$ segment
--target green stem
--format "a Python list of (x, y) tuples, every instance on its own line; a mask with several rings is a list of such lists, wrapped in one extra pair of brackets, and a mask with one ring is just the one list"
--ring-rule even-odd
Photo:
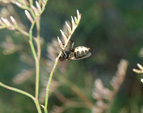
[(41, 6), (42, 1), (43, 0), (38, 0), (38, 1)]
[[(58, 63), (59, 59), (62, 54), (62, 51), (61, 51), (55, 61), (54, 65), (50, 74), (47, 86), (46, 91), (45, 105), (44, 107), (45, 109), (44, 108), (45, 113), (48, 113), (48, 108), (47, 110), (48, 105), (49, 91), (50, 85), (52, 80), (53, 74), (55, 70)], [(66, 45), (65, 43), (64, 49), (66, 47), (71, 37), (71, 34), (68, 39)]]
[[(62, 52), (61, 50), (58, 56), (55, 61), (54, 65), (50, 74), (48, 83), (46, 89), (46, 94), (45, 101), (44, 112), (47, 113), (48, 113), (48, 108), (47, 110), (48, 105), (49, 91), (50, 85), (52, 80), (53, 74), (55, 70), (58, 63), (60, 57), (62, 53)], [(79, 20), (76, 26), (72, 31), (71, 34), (69, 34), (66, 44), (64, 45), (63, 52), (65, 48), (66, 48), (69, 41), (71, 37), (78, 25), (80, 20)]]
[[(28, 37), (29, 37), (29, 33), (28, 33), (25, 31), (16, 26), (15, 25), (15, 30), (16, 30), (22, 34)], [(0, 26), (0, 29), (6, 29), (8, 27), (4, 26)]]
[(30, 37), (29, 41), (32, 52), (35, 60), (36, 62), (37, 57), (35, 48), (34, 47), (33, 41), (32, 38), (33, 38), (32, 33), (33, 27), (34, 29), (35, 21), (34, 24), (33, 22), (29, 31), (29, 35)]
[[(29, 43), (30, 41), (30, 45), (35, 61), (36, 70), (36, 74), (35, 87), (35, 98), (38, 99), (39, 93), (39, 78), (40, 66), (39, 65), (40, 59), (37, 57), (36, 50), (35, 50), (32, 38), (32, 31), (34, 27), (35, 23), (36, 22), (32, 23), (29, 33), (30, 35), (30, 39)], [(40, 48), (40, 46), (38, 46), (39, 44), (40, 43), (36, 43), (38, 47), (36, 48)], [(40, 54), (38, 50), (37, 52)], [(39, 37), (39, 36), (38, 35), (38, 37)]]
[[(39, 94), (39, 77), (40, 73), (39, 75), (40, 71), (40, 63), (39, 65), (41, 53), (40, 40), (40, 17), (44, 11), (45, 10), (45, 6), (46, 6), (48, 0), (47, 0), (44, 7), (41, 12), (40, 16), (36, 17), (36, 18), (33, 24), (37, 23), (36, 24), (37, 32), (37, 37), (36, 41), (37, 47), (37, 56), (36, 53), (35, 51), (34, 53), (35, 49), (31, 51), (33, 51), (34, 59), (35, 57), (36, 67), (36, 82), (35, 85), (36, 83), (35, 87), (36, 91), (35, 89), (35, 98), (39, 99), (38, 98)], [(31, 45), (31, 49), (35, 48), (34, 47), (32, 43)], [(33, 29), (34, 25), (30, 27), (32, 28), (30, 29)], [(32, 42), (32, 37), (29, 39), (31, 39)], [(32, 32), (31, 35), (32, 36)]]
[(35, 90), (36, 88), (35, 93), (35, 97), (38, 98), (39, 92), (39, 83), (40, 69), (40, 62), (41, 52), (40, 39), (40, 18), (40, 16), (38, 20), (39, 20), (38, 22), (36, 22), (37, 33), (37, 37), (35, 41), (36, 41), (37, 47), (37, 53), (36, 66), (36, 83), (35, 88), (36, 86)]
[(28, 97), (32, 99), (34, 102), (38, 111), (38, 113), (42, 113), (41, 110), (38, 100), (33, 96), (27, 92), (24, 91), (13, 87), (11, 87), (2, 83), (3, 82), (0, 82), (0, 86), (1, 86), (12, 91), (19, 93)]
[(69, 87), (73, 90), (74, 93), (75, 91), (76, 95), (78, 95), (81, 100), (85, 103), (88, 108), (92, 108), (94, 105), (84, 94), (75, 84), (70, 83)]
[(22, 34), (28, 37), (29, 37), (29, 33), (28, 33), (25, 31), (17, 27), (16, 26), (16, 30), (20, 32)]
[(0, 30), (3, 29), (7, 28), (4, 26), (0, 26)]
[[(40, 17), (45, 9), (45, 7), (47, 3), (48, 0), (47, 0), (44, 7), (39, 16), (35, 18), (34, 22), (33, 22), (29, 31), (29, 35), (30, 37), (29, 41), (32, 52), (35, 60), (36, 70), (36, 80), (35, 80), (36, 82), (35, 85), (36, 83), (35, 88), (35, 98), (38, 99), (39, 93), (39, 78), (40, 68), (40, 64), (39, 66), (41, 52), (40, 41)], [(36, 51), (34, 47), (33, 40), (32, 32), (35, 24), (36, 22), (37, 30), (37, 39), (34, 40), (36, 40), (37, 48), (37, 53), (36, 55)], [(31, 2), (31, 5), (33, 1), (31, 0), (30, 4)], [(38, 18), (38, 22), (37, 20)]]
[[(36, 83), (35, 88), (35, 97), (34, 97), (30, 94), (21, 90), (14, 88), (8, 86), (3, 84), (0, 81), (0, 85), (8, 89), (10, 89), (16, 92), (18, 92), (31, 98), (32, 98), (35, 104), (38, 111), (38, 113), (42, 113), (39, 103), (38, 99), (39, 93), (39, 80), (40, 66), (39, 62), (40, 62), (41, 51), (40, 42), (40, 17), (44, 11), (47, 3), (49, 1), (47, 0), (46, 0), (43, 8), (42, 9), (42, 10), (39, 16), (37, 17), (35, 17), (33, 12), (31, 12), (32, 15), (35, 19), (30, 28), (29, 33), (29, 34), (21, 29), (16, 27), (15, 29), (24, 35), (28, 36), (29, 38), (29, 42), (33, 56), (34, 56), (36, 68), (36, 81), (35, 85)], [(37, 55), (36, 52), (33, 42), (33, 35), (32, 37), (33, 29), (36, 22), (37, 30), (37, 38), (36, 42), (37, 46)], [(30, 9), (26, 7), (21, 7), (24, 9), (26, 9), (30, 11)], [(30, 4), (32, 5), (33, 4), (33, 0), (30, 0)], [(36, 20), (39, 19), (38, 21)], [(3, 28), (2, 26), (1, 29)]]
[(38, 113), (42, 113), (38, 99), (35, 99), (34, 102), (38, 111)]
[[(34, 21), (31, 26), (30, 30), (29, 31), (29, 37), (30, 35), (29, 41), (32, 52), (35, 60), (36, 72), (35, 88), (35, 101), (34, 101), (38, 111), (38, 113), (42, 113), (41, 110), (38, 99), (39, 93), (39, 77), (40, 73), (39, 75), (40, 71), (40, 67), (39, 63), (40, 61), (40, 57), (37, 56), (40, 54), (41, 54), (40, 44), (39, 40), (38, 43), (36, 40), (37, 44), (36, 42), (37, 46), (38, 50), (37, 48), (37, 53), (36, 55), (36, 51), (34, 47), (33, 40), (32, 32), (35, 24), (37, 22), (35, 21)], [(39, 33), (38, 32), (38, 36), (36, 37), (41, 37), (39, 35), (41, 34)], [(39, 29), (38, 31), (39, 32)]]
[(55, 63), (50, 74), (50, 75), (47, 86), (46, 91), (45, 105), (45, 107), (44, 108), (46, 109), (44, 109), (45, 113), (48, 113), (48, 109), (47, 108), (48, 104), (49, 90), (52, 79), (53, 75), (54, 72), (58, 63), (58, 60), (62, 53), (61, 51), (60, 53), (57, 58), (56, 57)]
[(40, 70), (39, 65), (39, 60), (37, 58), (36, 63), (36, 74), (35, 87), (35, 98), (38, 99), (39, 93), (39, 77), (40, 73), (39, 75)]
[(94, 105), (85, 95), (85, 94), (81, 89), (71, 82), (65, 77), (59, 77), (61, 76), (58, 77), (61, 82), (64, 83), (69, 87), (70, 87), (73, 92), (85, 103), (88, 108), (92, 108)]
[(1, 82), (0, 81), (0, 86), (4, 87), (5, 88), (13, 91), (24, 95), (31, 98), (32, 99), (34, 99), (34, 97), (30, 94), (22, 90), (12, 87), (9, 86), (4, 84)]
[(41, 54), (41, 50), (40, 39), (40, 17), (39, 17), (38, 21), (39, 20), (36, 24), (37, 30), (37, 56), (40, 61)]
[(28, 0), (30, 1), (30, 5), (33, 5), (33, 0)]

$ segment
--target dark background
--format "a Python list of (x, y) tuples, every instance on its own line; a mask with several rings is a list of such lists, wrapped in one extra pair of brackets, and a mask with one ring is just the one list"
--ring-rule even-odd
[[(138, 63), (142, 64), (143, 58), (138, 55), (143, 45), (143, 0), (49, 0), (46, 9), (43, 14), (41, 18), (41, 36), (44, 38), (45, 42), (42, 47), (42, 53), (43, 59), (47, 59), (47, 54), (46, 50), (47, 44), (51, 42), (53, 38), (60, 35), (60, 30), (63, 26), (63, 25), (66, 20), (70, 20), (70, 16), (76, 15), (76, 10), (78, 9), (82, 15), (81, 21), (77, 29), (72, 38), (75, 42), (75, 46), (83, 45), (91, 48), (92, 56), (86, 59), (77, 61), (70, 61), (67, 66), (65, 75), (67, 75), (69, 80), (84, 91), (88, 91), (87, 97), (94, 103), (96, 102), (92, 97), (93, 84), (95, 79), (99, 78), (104, 82), (105, 87), (109, 87), (109, 83), (112, 77), (114, 76), (117, 69), (117, 64), (119, 63), (120, 59), (124, 59), (128, 60), (129, 64), (125, 80), (116, 96), (111, 112), (114, 113), (141, 113), (141, 109), (143, 109), (143, 85), (140, 81), (141, 75), (137, 74), (132, 71), (133, 68), (137, 68), (136, 64)], [(0, 81), (9, 85), (14, 86), (34, 94), (34, 77), (22, 84), (18, 85), (13, 84), (12, 80), (16, 74), (20, 72), (24, 68), (31, 68), (19, 60), (20, 52), (14, 52), (13, 54), (7, 55), (3, 55), (3, 48), (0, 48)], [(33, 103), (29, 98), (24, 96), (0, 87), (0, 113), (33, 113), (37, 111)], [(30, 49), (28, 44), (21, 35), (16, 35), (13, 31), (5, 30), (0, 30), (0, 44), (4, 41), (6, 36), (9, 35), (13, 38), (15, 44), (19, 44), (24, 45), (24, 49), (21, 50), (30, 53)], [(30, 24), (25, 15), (24, 11), (20, 9), (16, 6), (12, 5), (16, 11), (28, 31)], [(63, 87), (59, 88), (63, 95), (68, 98), (74, 98), (73, 93), (67, 87), (63, 85)], [(82, 108), (71, 108), (63, 113), (90, 113), (89, 109), (87, 111)], [(51, 110), (53, 105), (62, 105), (56, 97), (55, 95), (52, 95), (50, 101)], [(0, 9), (8, 7), (7, 5), (1, 4)], [(53, 76), (62, 76), (57, 69), (57, 73)], [(48, 78), (49, 73), (45, 71), (45, 73)]]

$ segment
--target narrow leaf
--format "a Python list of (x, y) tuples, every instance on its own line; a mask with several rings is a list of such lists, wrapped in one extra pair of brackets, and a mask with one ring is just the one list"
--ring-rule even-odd
[(60, 45), (61, 49), (63, 49), (63, 46), (62, 42), (59, 37), (57, 37), (59, 45)]
[(11, 23), (6, 19), (2, 17), (1, 19), (6, 26), (11, 26)]
[(72, 33), (74, 31), (76, 27), (75, 24), (73, 17), (71, 15), (72, 27)]
[(139, 69), (143, 71), (143, 66), (142, 65), (138, 63), (137, 65), (139, 68)]
[(30, 21), (32, 24), (34, 21), (30, 14), (26, 9), (25, 12), (25, 13), (27, 17)]
[(13, 17), (14, 16), (10, 16), (10, 18), (14, 25), (17, 26), (17, 22), (16, 21)]
[(71, 35), (71, 28), (69, 24), (67, 23), (69, 22), (65, 22), (68, 30)]
[(36, 5), (39, 11), (40, 12), (41, 12), (41, 8), (38, 2), (36, 0)]
[(61, 29), (60, 32), (61, 32), (63, 39), (64, 37), (65, 44), (67, 41), (67, 37), (63, 31)]

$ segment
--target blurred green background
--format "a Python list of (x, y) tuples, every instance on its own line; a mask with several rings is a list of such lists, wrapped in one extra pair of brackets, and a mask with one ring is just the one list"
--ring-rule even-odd
[[(136, 64), (138, 63), (142, 64), (143, 58), (140, 50), (143, 46), (143, 0), (49, 0), (46, 9), (43, 14), (41, 20), (41, 35), (45, 41), (42, 47), (42, 61), (43, 63), (45, 58), (47, 61), (47, 53), (46, 49), (48, 44), (52, 42), (53, 38), (60, 35), (60, 30), (63, 26), (63, 25), (66, 20), (70, 20), (70, 16), (75, 16), (77, 8), (82, 15), (82, 18), (78, 28), (77, 29), (72, 38), (75, 42), (75, 46), (83, 45), (91, 48), (92, 56), (86, 59), (77, 61), (70, 61), (66, 67), (66, 73), (63, 74), (68, 78), (68, 80), (81, 89), (90, 100), (94, 103), (96, 102), (92, 97), (92, 93), (95, 79), (100, 78), (105, 86), (105, 87), (109, 87), (109, 83), (111, 79), (115, 74), (120, 59), (124, 59), (128, 60), (129, 64), (126, 77), (124, 82), (121, 86), (119, 91), (115, 98), (114, 103), (112, 107), (111, 113), (141, 113), (143, 106), (143, 85), (140, 81), (141, 75), (137, 74), (132, 71), (133, 68), (137, 68)], [(24, 47), (22, 50), (14, 52), (13, 54), (5, 55), (3, 53), (3, 48), (0, 48), (0, 81), (7, 84), (24, 90), (34, 94), (34, 76), (27, 80), (23, 83), (18, 85), (14, 84), (12, 80), (23, 69), (28, 69), (33, 67), (28, 65), (20, 60), (20, 56), (22, 52), (28, 53), (32, 57), (28, 43), (23, 37), (23, 36), (5, 29), (0, 31), (0, 42), (1, 46), (4, 41), (6, 36), (11, 36), (13, 40), (16, 45), (23, 45)], [(0, 87), (0, 113), (35, 113), (37, 112), (32, 100), (24, 96)], [(23, 10), (19, 8), (15, 5), (12, 5), (17, 14), (19, 18), (26, 27), (27, 31), (30, 26), (30, 22), (26, 17)], [(58, 89), (67, 99), (79, 100), (74, 94), (68, 87), (64, 85)], [(91, 113), (90, 109), (80, 108), (70, 108), (66, 110), (65, 109), (64, 113)], [(56, 105), (60, 106), (63, 104), (58, 99), (55, 94), (50, 96), (49, 104), (49, 109), (52, 110), (53, 106)], [(49, 72), (47, 72), (43, 64), (41, 64), (41, 73), (48, 78)], [(0, 12), (5, 8), (11, 4), (0, 4)], [(58, 69), (54, 76), (64, 76)]]

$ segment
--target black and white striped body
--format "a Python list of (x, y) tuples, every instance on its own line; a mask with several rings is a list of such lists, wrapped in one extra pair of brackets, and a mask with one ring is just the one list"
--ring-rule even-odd
[(62, 51), (62, 54), (59, 59), (62, 61), (67, 59), (70, 60), (78, 60), (86, 58), (90, 56), (91, 56), (90, 48), (84, 47), (86, 46), (81, 46), (74, 48), (73, 49), (74, 44), (73, 41), (70, 40), (69, 45), (68, 43), (67, 49), (66, 47), (64, 51)]
[(70, 53), (69, 60), (78, 60), (86, 58), (90, 56), (91, 54), (91, 52), (89, 50), (91, 49), (84, 46), (79, 46), (78, 48), (77, 46), (71, 54)]

